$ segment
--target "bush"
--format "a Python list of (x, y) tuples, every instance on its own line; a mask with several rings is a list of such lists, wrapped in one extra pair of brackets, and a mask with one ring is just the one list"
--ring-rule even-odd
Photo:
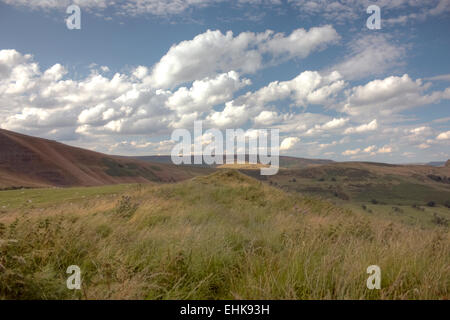
[(444, 203), (445, 207), (450, 208), (450, 200), (448, 200)]
[(124, 217), (131, 217), (137, 210), (139, 206), (139, 204), (131, 202), (131, 197), (129, 196), (123, 195), (125, 196), (122, 196), (121, 200), (118, 201), (116, 209), (116, 213)]
[(436, 213), (434, 213), (433, 218), (433, 223), (438, 224), (436, 225), (447, 226), (449, 225), (449, 223), (448, 219), (445, 218), (440, 216)]
[(375, 199), (373, 199), (371, 200), (372, 204), (378, 204), (378, 201)]
[(435, 207), (436, 205), (437, 204), (433, 201), (429, 201), (427, 204), (427, 206), (431, 207)]

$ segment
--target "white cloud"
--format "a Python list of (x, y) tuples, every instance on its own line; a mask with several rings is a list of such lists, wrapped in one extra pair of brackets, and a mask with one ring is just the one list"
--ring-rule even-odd
[(222, 128), (231, 128), (229, 127), (237, 128), (243, 126), (248, 119), (248, 111), (246, 105), (234, 105), (232, 101), (226, 103), (223, 111), (213, 112), (207, 117), (207, 121), (211, 124), (211, 126)]
[(435, 81), (450, 81), (450, 74), (442, 74), (444, 75), (439, 75), (432, 77), (425, 78), (426, 80)]
[(315, 127), (310, 128), (306, 133), (307, 136), (312, 136), (321, 134), (325, 131), (329, 131), (335, 129), (340, 128), (346, 124), (349, 120), (348, 118), (333, 118), (333, 119), (322, 124), (317, 124), (313, 126)]
[(359, 154), (361, 151), (361, 149), (359, 148), (356, 149), (343, 151), (342, 155), (347, 156), (353, 156)]
[(269, 126), (273, 124), (278, 118), (278, 114), (276, 113), (277, 112), (264, 110), (256, 117), (255, 117), (254, 121), (256, 125), (265, 126)]
[(339, 73), (335, 72), (325, 76), (315, 71), (304, 71), (292, 80), (286, 81), (275, 81), (264, 87), (252, 93), (247, 94), (242, 97), (248, 104), (255, 106), (263, 106), (268, 103), (289, 98), (295, 102), (296, 106), (304, 107), (310, 104), (326, 104), (330, 98), (332, 98), (345, 87), (346, 83), (340, 79)]
[[(72, 4), (76, 4), (83, 8), (94, 12), (98, 15), (103, 15), (106, 10), (112, 11), (114, 15), (131, 16), (152, 15), (166, 17), (185, 15), (194, 10), (211, 7), (223, 3), (236, 7), (249, 6), (252, 11), (263, 5), (290, 10), (298, 9), (303, 17), (319, 16), (323, 19), (340, 23), (358, 21), (362, 14), (368, 6), (374, 3), (369, 0), (321, 0), (317, 1), (305, 0), (288, 0), (286, 4), (280, 0), (239, 0), (231, 3), (224, 0), (0, 0), (1, 2), (11, 5), (43, 10), (63, 10)], [(409, 0), (378, 0), (375, 4), (379, 5), (383, 11), (383, 25), (404, 24), (410, 21), (423, 20), (427, 18), (447, 14), (450, 10), (450, 0), (429, 0), (425, 1)], [(407, 13), (409, 9), (414, 9), (414, 13)], [(107, 20), (113, 19), (108, 15)]]
[(441, 133), (435, 138), (438, 140), (449, 140), (450, 138), (450, 131), (448, 131), (446, 132)]
[(180, 88), (170, 96), (165, 105), (170, 109), (175, 110), (181, 113), (191, 113), (197, 111), (207, 111), (217, 104), (223, 103), (229, 100), (233, 97), (234, 92), (252, 83), (249, 79), (240, 79), (238, 73), (232, 71), (219, 75), (214, 78), (206, 78), (202, 80), (193, 81), (191, 88), (182, 87)]
[[(264, 55), (268, 54), (275, 61), (283, 56), (294, 57), (305, 57), (313, 51), (321, 48), (328, 44), (335, 42), (339, 37), (336, 31), (330, 26), (312, 28), (307, 31), (303, 29), (294, 30), (290, 36), (286, 37), (282, 34), (275, 34), (270, 30), (261, 33), (243, 32), (236, 36), (230, 31), (224, 34), (218, 30), (213, 31), (209, 30), (204, 33), (198, 35), (191, 40), (184, 41), (172, 46), (155, 66), (148, 81), (155, 87), (170, 87), (200, 78), (209, 77), (231, 70), (244, 74), (253, 73), (262, 68)], [(304, 36), (297, 39), (299, 33)], [(275, 45), (281, 42), (280, 46)]]
[[(341, 23), (352, 21), (358, 21), (361, 16), (369, 6), (374, 4), (381, 7), (383, 14), (382, 26), (399, 23), (403, 24), (411, 20), (423, 20), (431, 16), (437, 16), (447, 13), (450, 9), (450, 0), (429, 0), (425, 1), (409, 0), (379, 0), (375, 2), (370, 0), (320, 0), (316, 1), (306, 0), (287, 0), (304, 15), (316, 15), (322, 17), (327, 20), (332, 20)], [(414, 13), (404, 14), (413, 8)]]
[(373, 153), (375, 151), (376, 147), (377, 146), (373, 145), (371, 146), (370, 146), (364, 149), (363, 151), (366, 153)]
[(299, 138), (295, 137), (288, 137), (283, 140), (280, 146), (280, 151), (286, 151), (293, 148), (300, 140)]
[(345, 134), (363, 133), (376, 130), (378, 128), (378, 124), (376, 119), (375, 119), (369, 123), (360, 125), (361, 126), (354, 127), (350, 127), (345, 130), (344, 133)]
[(393, 149), (393, 148), (389, 146), (385, 146), (383, 147), (379, 149), (378, 149), (377, 153), (385, 154), (388, 153), (392, 153)]
[(415, 107), (436, 103), (443, 99), (450, 99), (450, 87), (444, 91), (436, 91), (429, 94), (425, 94), (431, 84), (424, 84), (420, 78), (414, 81), (406, 74), (401, 77), (391, 76), (381, 80), (373, 80), (366, 84), (352, 88), (347, 94), (347, 101), (341, 110), (353, 116), (372, 116), (389, 117), (396, 113)]
[[(159, 89), (149, 86), (150, 68), (142, 65), (125, 73), (100, 73), (94, 69), (87, 77), (79, 79), (72, 79), (63, 65), (56, 64), (42, 71), (31, 55), (24, 55), (14, 50), (0, 50), (0, 123), (3, 128), (51, 138), (75, 141), (81, 146), (100, 146), (101, 151), (115, 144), (114, 151), (126, 154), (128, 150), (155, 151), (158, 145), (142, 139), (143, 135), (164, 140), (173, 128), (185, 128), (190, 129), (194, 120), (204, 120), (204, 127), (231, 128), (279, 128), (284, 137), (283, 150), (293, 150), (302, 137), (302, 154), (315, 157), (323, 156), (322, 149), (343, 144), (350, 144), (346, 151), (340, 150), (335, 152), (352, 157), (394, 154), (398, 150), (402, 153), (407, 146), (419, 152), (427, 148), (433, 149), (449, 140), (450, 132), (437, 133), (431, 123), (389, 127), (390, 114), (418, 105), (450, 98), (450, 88), (443, 91), (427, 93), (431, 85), (420, 80), (413, 80), (407, 75), (376, 80), (344, 91), (347, 84), (336, 71), (328, 74), (312, 71), (305, 71), (288, 81), (274, 81), (259, 89), (235, 96), (241, 89), (250, 84), (250, 80), (243, 78), (234, 70), (199, 79), (175, 90)], [(379, 123), (383, 123), (383, 129), (367, 138), (371, 145), (362, 147), (354, 144), (362, 142), (347, 134), (368, 132), (378, 129)], [(314, 109), (316, 113), (306, 112), (309, 108)], [(281, 101), (286, 107), (278, 108)], [(378, 149), (375, 144), (385, 146)], [(445, 121), (441, 119), (440, 129)]]
[(406, 52), (404, 46), (389, 41), (386, 35), (364, 35), (364, 37), (358, 39), (350, 42), (350, 54), (344, 57), (343, 61), (332, 67), (331, 70), (336, 70), (340, 72), (345, 79), (355, 79), (366, 78), (375, 75), (381, 75), (392, 68), (403, 64), (404, 57)]
[(0, 0), (3, 2), (10, 5), (20, 6), (27, 7), (31, 9), (64, 9), (72, 4), (76, 4), (83, 8), (87, 8), (104, 9), (118, 1), (112, 0)]
[(430, 148), (430, 145), (426, 144), (427, 143), (423, 143), (417, 146), (419, 147), (417, 148), (421, 149), (425, 149)]
[(377, 148), (374, 144), (363, 149), (359, 148), (346, 150), (341, 154), (345, 156), (350, 156), (354, 157), (360, 155), (364, 153), (367, 154), (364, 156), (369, 156), (367, 155), (373, 156), (377, 154), (385, 154), (392, 153), (394, 149), (390, 146), (386, 145), (382, 147), (377, 149)]

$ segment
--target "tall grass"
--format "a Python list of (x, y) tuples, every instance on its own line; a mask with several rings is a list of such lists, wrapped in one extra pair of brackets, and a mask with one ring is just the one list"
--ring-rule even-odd
[[(374, 216), (364, 216), (317, 199), (286, 193), (233, 171), (221, 171), (211, 175), (176, 184), (153, 186), (136, 186), (114, 196), (92, 197), (70, 204), (64, 203), (36, 209), (16, 209), (0, 215), (0, 297), (6, 299), (448, 299), (450, 284), (450, 240), (447, 227), (426, 228), (404, 225)], [(82, 289), (73, 291), (66, 288), (66, 267), (77, 264), (82, 270)], [(382, 273), (382, 290), (368, 290), (366, 268), (374, 264), (380, 266)]]

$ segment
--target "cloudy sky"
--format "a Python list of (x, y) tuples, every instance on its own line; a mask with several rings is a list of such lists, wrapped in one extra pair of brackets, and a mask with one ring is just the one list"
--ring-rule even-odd
[[(340, 160), (362, 160), (400, 163), (450, 159), (450, 0), (319, 0), (88, 0), (0, 0), (0, 128), (60, 141), (72, 145), (112, 154), (135, 155), (169, 154), (174, 143), (169, 139), (175, 128), (192, 128), (194, 120), (203, 120), (204, 128), (280, 129), (283, 155)], [(81, 30), (69, 30), (66, 26), (66, 8), (73, 2), (81, 7)], [(366, 28), (367, 6), (375, 4), (381, 7), (381, 31)]]

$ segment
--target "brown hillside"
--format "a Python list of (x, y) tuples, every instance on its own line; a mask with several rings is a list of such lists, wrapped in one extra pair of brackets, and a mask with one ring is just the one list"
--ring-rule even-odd
[(195, 175), (191, 171), (170, 164), (152, 163), (112, 156), (79, 148), (68, 146), (58, 142), (29, 136), (5, 130), (0, 129), (0, 188), (18, 187), (61, 186), (89, 186), (122, 183), (147, 182), (153, 181), (158, 182), (169, 182), (187, 179)]

